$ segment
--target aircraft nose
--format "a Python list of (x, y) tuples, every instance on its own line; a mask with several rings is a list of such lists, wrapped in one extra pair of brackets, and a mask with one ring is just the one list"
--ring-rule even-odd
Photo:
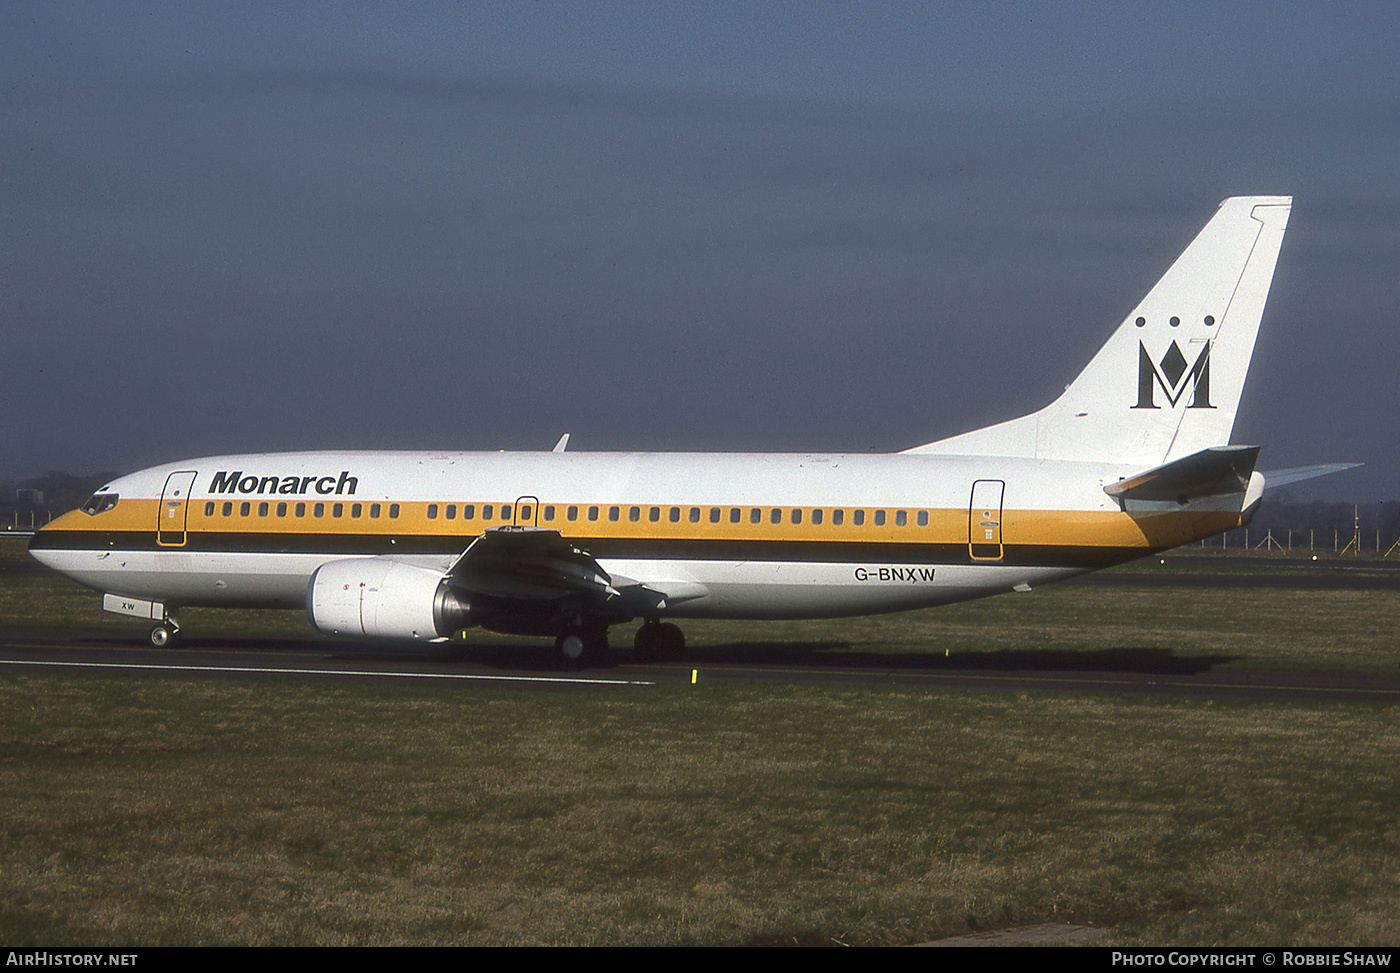
[(28, 541), (27, 550), (30, 556), (40, 563), (52, 568), (56, 567), (55, 562), (59, 548), (55, 541), (60, 537), (65, 522), (77, 515), (81, 516), (80, 511), (71, 511), (37, 528)]

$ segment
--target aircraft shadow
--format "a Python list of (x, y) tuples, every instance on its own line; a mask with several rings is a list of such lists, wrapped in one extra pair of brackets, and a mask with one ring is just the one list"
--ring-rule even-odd
[[(1205, 672), (1243, 657), (1223, 654), (1183, 655), (1170, 648), (1129, 646), (1087, 651), (1057, 650), (1007, 650), (988, 652), (958, 652), (947, 655), (911, 653), (897, 654), (854, 650), (848, 643), (815, 641), (772, 643), (726, 643), (687, 650), (666, 660), (669, 664), (718, 665), (760, 668), (795, 668), (816, 665), (860, 671), (911, 672), (1020, 672), (1087, 671), (1184, 675)], [(547, 646), (468, 644), (454, 645), (458, 659), (498, 669), (559, 670), (559, 664)], [(601, 669), (642, 661), (628, 648), (615, 649)]]
[(684, 654), (687, 661), (733, 664), (759, 664), (777, 666), (821, 665), (870, 670), (947, 672), (966, 671), (1081, 671), (1177, 674), (1199, 674), (1242, 657), (1221, 654), (1181, 655), (1171, 648), (1126, 646), (1097, 650), (1043, 650), (1039, 649), (957, 652), (946, 655), (927, 653), (893, 654), (855, 650), (839, 643), (808, 643), (756, 644), (735, 643), (715, 646)]
[[(1110, 672), (1179, 675), (1199, 674), (1245, 657), (1226, 654), (1178, 654), (1176, 650), (1158, 646), (1124, 646), (1093, 650), (1032, 649), (939, 653), (887, 653), (853, 649), (849, 643), (837, 641), (804, 641), (800, 642), (729, 642), (688, 649), (663, 661), (671, 665), (723, 665), (738, 668), (793, 668), (817, 665), (830, 669), (877, 672)], [(477, 664), (494, 670), (554, 672), (565, 671), (549, 643), (495, 643), (487, 641), (423, 643), (345, 642), (329, 638), (286, 638), (259, 636), (233, 640), (239, 647), (342, 660)], [(629, 646), (616, 646), (601, 665), (589, 667), (593, 671), (646, 663)], [(179, 648), (198, 652), (230, 649), (230, 638), (215, 636), (184, 638)], [(104, 635), (77, 639), (81, 643), (114, 647), (140, 645), (142, 640)]]

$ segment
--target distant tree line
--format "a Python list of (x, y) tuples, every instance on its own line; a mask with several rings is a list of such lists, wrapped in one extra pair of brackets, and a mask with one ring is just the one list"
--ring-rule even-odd
[(16, 481), (6, 479), (0, 480), (0, 530), (7, 528), (28, 529), (31, 524), (41, 525), (51, 519), (82, 505), (95, 490), (115, 478), (118, 474), (111, 472), (100, 472), (88, 475), (76, 475), (60, 471), (51, 471), (39, 477)]

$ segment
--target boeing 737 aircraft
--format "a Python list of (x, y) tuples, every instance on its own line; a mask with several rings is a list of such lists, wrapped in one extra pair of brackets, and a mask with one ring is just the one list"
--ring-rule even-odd
[[(587, 663), (606, 653), (608, 627), (640, 618), (637, 650), (663, 654), (684, 644), (673, 618), (821, 618), (914, 609), (1037, 586), (1202, 539), (1248, 522), (1265, 489), (1255, 447), (1228, 443), (1291, 206), (1291, 197), (1229, 198), (1063, 394), (1035, 414), (891, 454), (590, 453), (565, 451), (566, 438), (551, 452), (304, 452), (220, 456), (176, 462), (121, 477), (35, 534), (29, 547), (34, 558), (105, 595), (106, 609), (155, 621), (150, 640), (158, 647), (172, 642), (178, 606), (304, 607), (318, 630), (339, 636), (435, 641), (475, 626), (499, 632), (551, 636), (566, 663)], [(1343, 467), (1288, 471), (1286, 481)]]

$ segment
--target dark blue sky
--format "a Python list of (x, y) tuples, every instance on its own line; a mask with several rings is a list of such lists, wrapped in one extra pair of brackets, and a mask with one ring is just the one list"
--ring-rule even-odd
[(898, 450), (1045, 405), (1075, 374), (1228, 194), (1289, 193), (1296, 201), (1234, 440), (1265, 445), (1264, 469), (1352, 459), (1368, 466), (1315, 484), (1318, 495), (1364, 500), (1396, 498), (1400, 275), (1400, 7), (1391, 3), (1015, 4), (276, 4), (29, 3), (0, 6), (0, 478), (142, 466), (209, 452), (332, 447), (548, 448), (566, 430), (574, 448)]

